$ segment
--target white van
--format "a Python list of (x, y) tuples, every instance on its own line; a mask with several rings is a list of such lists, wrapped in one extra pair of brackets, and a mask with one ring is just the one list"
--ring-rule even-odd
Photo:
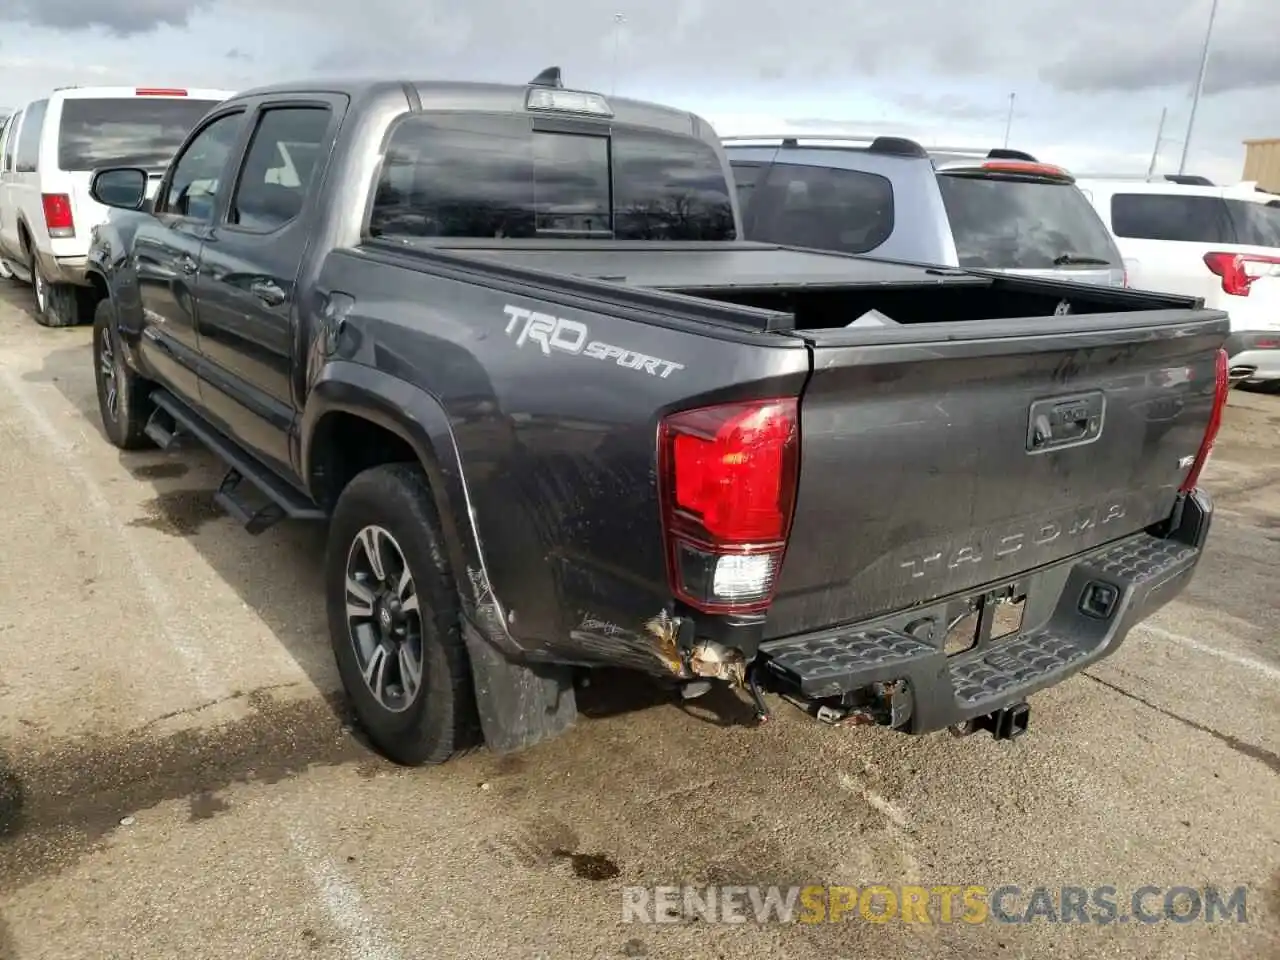
[(1159, 180), (1094, 179), (1082, 177), (1076, 181), (1114, 235), (1124, 260), (1130, 287), (1204, 298), (1207, 307), (1226, 311), (1232, 320), (1228, 349), (1232, 380), (1268, 389), (1280, 389), (1280, 198), (1245, 186), (1227, 186)]
[(0, 141), (0, 275), (11, 274), (33, 286), (38, 322), (48, 326), (65, 326), (79, 321), (77, 288), (86, 284), (85, 266), (92, 228), (107, 219), (107, 209), (89, 198), (90, 175), (97, 166), (133, 165), (159, 174), (200, 118), (234, 91), (202, 89), (94, 87), (61, 89), (14, 112)]

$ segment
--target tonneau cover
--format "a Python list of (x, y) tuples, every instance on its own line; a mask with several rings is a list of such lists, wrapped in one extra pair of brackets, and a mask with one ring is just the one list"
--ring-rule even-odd
[(504, 240), (500, 248), (469, 243), (443, 245), (438, 241), (405, 240), (407, 246), (547, 272), (624, 283), (635, 286), (686, 291), (728, 289), (762, 289), (793, 286), (813, 288), (858, 285), (889, 286), (931, 284), (986, 286), (991, 279), (946, 267), (919, 266), (757, 243), (686, 243), (563, 241), (549, 247), (547, 240), (525, 247), (518, 241)]

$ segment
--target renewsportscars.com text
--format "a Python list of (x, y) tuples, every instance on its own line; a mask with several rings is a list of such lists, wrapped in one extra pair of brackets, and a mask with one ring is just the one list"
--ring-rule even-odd
[(1106, 925), (1116, 923), (1247, 923), (1247, 887), (1142, 886), (1127, 892), (1112, 886), (1025, 887), (1014, 885), (870, 885), (864, 886), (814, 885), (789, 887), (746, 885), (738, 886), (668, 886), (623, 888), (623, 923), (678, 923), (696, 920), (715, 923), (792, 923), (885, 922), (982, 924), (1063, 923)]

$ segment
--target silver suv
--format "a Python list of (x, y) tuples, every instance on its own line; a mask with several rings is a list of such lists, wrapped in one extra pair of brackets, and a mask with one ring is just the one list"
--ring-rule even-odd
[(1122, 257), (1107, 228), (1067, 171), (1018, 150), (926, 149), (914, 141), (899, 137), (808, 136), (786, 135), (721, 138), (736, 180), (746, 239), (874, 256), (878, 258), (999, 271), (1116, 286), (1127, 284)]

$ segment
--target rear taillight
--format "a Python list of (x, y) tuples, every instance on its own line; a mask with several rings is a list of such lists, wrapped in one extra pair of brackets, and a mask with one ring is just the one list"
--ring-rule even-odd
[(1219, 252), (1211, 252), (1204, 255), (1204, 262), (1213, 273), (1221, 278), (1223, 291), (1230, 295), (1245, 296), (1249, 294), (1252, 283), (1261, 276), (1272, 274), (1280, 274), (1280, 257), (1262, 255)]
[(43, 211), (48, 232), (51, 238), (65, 238), (74, 237), (75, 229), (70, 197), (66, 194), (47, 194), (42, 194)]
[(147, 96), (161, 96), (184, 97), (188, 95), (188, 90), (180, 88), (135, 88), (135, 95), (140, 97)]
[(1226, 349), (1219, 349), (1216, 356), (1214, 397), (1209, 421), (1200, 446), (1190, 469), (1179, 489), (1181, 493), (1188, 493), (1195, 489), (1202, 471), (1210, 455), (1220, 428), (1229, 390), (1228, 356)]
[(710, 613), (743, 613), (761, 611), (771, 603), (786, 546), (796, 495), (799, 460), (798, 404), (794, 397), (724, 404), (675, 413), (661, 421), (658, 440), (659, 478), (669, 582), (675, 596), (695, 609)]

